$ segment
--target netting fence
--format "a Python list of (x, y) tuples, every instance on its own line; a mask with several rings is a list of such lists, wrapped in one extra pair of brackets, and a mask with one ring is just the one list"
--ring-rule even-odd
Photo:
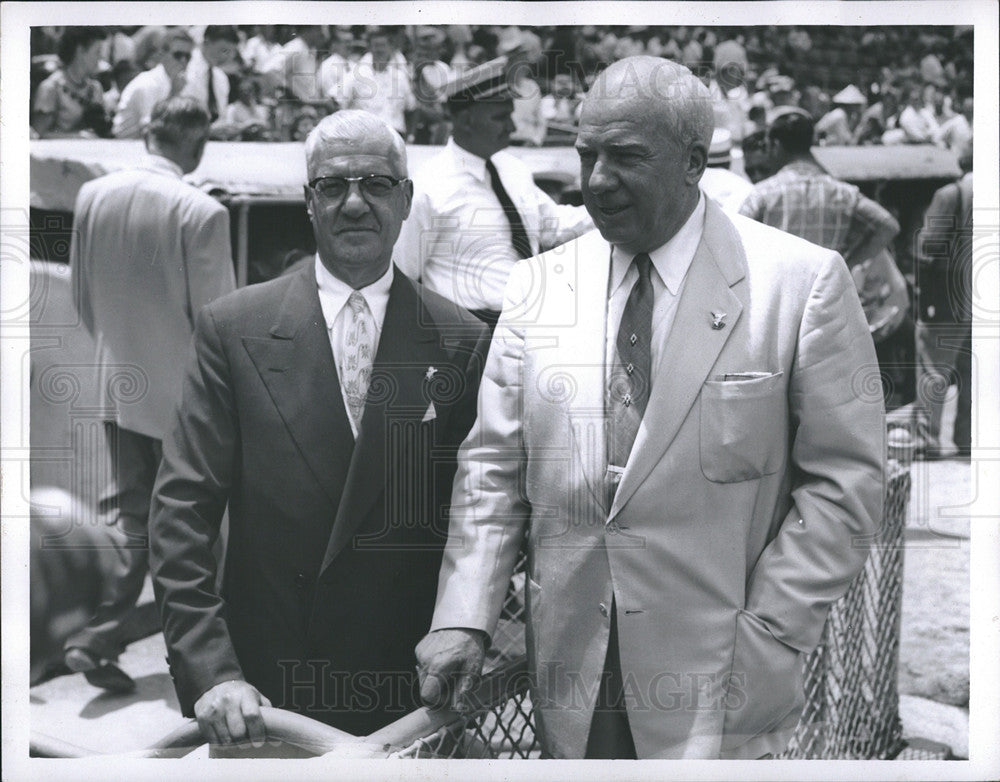
[[(781, 758), (891, 759), (903, 748), (897, 682), (902, 590), (903, 534), (911, 484), (909, 469), (890, 459), (882, 525), (871, 541), (868, 561), (845, 595), (832, 607), (819, 646), (804, 658), (806, 703), (798, 727)], [(540, 744), (536, 735), (523, 635), (523, 572), (514, 577), (473, 712), (454, 718), (425, 735), (394, 736), (395, 756), (406, 758), (539, 758)], [(523, 570), (523, 556), (518, 569)]]

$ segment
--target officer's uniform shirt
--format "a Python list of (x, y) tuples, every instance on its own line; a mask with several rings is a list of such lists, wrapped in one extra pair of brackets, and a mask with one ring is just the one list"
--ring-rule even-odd
[[(485, 160), (464, 150), (450, 138), (444, 149), (414, 173), (414, 196), (410, 215), (404, 223), (394, 256), (402, 272), (468, 310), (501, 310), (504, 290), (510, 271), (519, 258), (512, 245), (510, 224), (491, 185)], [(491, 157), (506, 191), (519, 211), (534, 253), (560, 245), (592, 229), (593, 223), (583, 206), (558, 205), (534, 183), (530, 169), (514, 155), (502, 150)]]

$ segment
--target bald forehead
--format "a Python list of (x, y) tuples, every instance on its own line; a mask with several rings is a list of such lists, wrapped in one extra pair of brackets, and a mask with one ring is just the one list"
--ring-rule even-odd
[(372, 115), (357, 111), (342, 111), (325, 118), (314, 128), (306, 142), (306, 165), (309, 178), (313, 178), (321, 165), (332, 158), (349, 156), (357, 158), (363, 157), (375, 160), (382, 159), (388, 161), (394, 176), (406, 177), (406, 148), (402, 139), (388, 124)]
[(639, 101), (652, 101), (656, 103), (666, 103), (688, 89), (684, 77), (692, 75), (687, 70), (666, 59), (653, 57), (632, 57), (617, 61), (600, 74), (588, 94), (587, 99), (596, 99)]
[[(660, 130), (669, 125), (672, 109), (669, 101), (657, 96), (643, 85), (643, 81), (631, 78), (635, 74), (627, 74), (622, 78), (611, 73), (611, 79), (604, 85), (595, 84), (586, 97), (581, 108), (580, 125), (600, 124), (604, 125), (615, 124), (640, 126), (649, 131)], [(598, 89), (599, 85), (608, 89)]]
[(320, 164), (331, 157), (353, 156), (382, 157), (394, 161), (397, 156), (395, 148), (391, 140), (383, 138), (363, 138), (359, 139), (345, 138), (320, 138), (315, 145), (310, 148), (307, 160), (307, 167), (311, 173)]

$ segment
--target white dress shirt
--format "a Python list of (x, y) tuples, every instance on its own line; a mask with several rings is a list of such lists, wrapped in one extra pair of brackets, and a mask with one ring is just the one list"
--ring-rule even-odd
[(180, 95), (192, 97), (211, 110), (208, 104), (208, 74), (211, 67), (214, 93), (216, 101), (216, 112), (220, 117), (225, 113), (225, 109), (229, 102), (229, 92), (230, 86), (228, 76), (221, 68), (210, 66), (199, 47), (192, 50), (192, 57), (186, 70), (187, 82)]
[(263, 72), (265, 66), (282, 50), (282, 45), (276, 41), (267, 41), (263, 36), (257, 35), (247, 40), (241, 50), (241, 56), (244, 62), (255, 72)]
[[(672, 325), (687, 273), (702, 237), (705, 217), (705, 196), (700, 193), (698, 203), (688, 219), (671, 239), (648, 254), (652, 262), (651, 277), (654, 298), (651, 343), (651, 371), (655, 379), (663, 348)], [(624, 309), (632, 289), (638, 279), (638, 272), (632, 261), (634, 256), (613, 247), (611, 255), (611, 268), (609, 277), (605, 358), (606, 376), (609, 382), (617, 350), (617, 336)]]
[(342, 104), (344, 99), (343, 90), (348, 75), (352, 69), (352, 63), (345, 57), (335, 52), (321, 62), (319, 70), (319, 83), (322, 97), (335, 99), (338, 104)]
[(168, 97), (172, 87), (171, 80), (163, 65), (159, 64), (153, 68), (137, 75), (123, 90), (113, 122), (112, 133), (117, 138), (140, 138), (156, 103)]
[(284, 86), (295, 97), (301, 100), (316, 100), (321, 99), (318, 72), (319, 63), (316, 50), (309, 47), (303, 39), (295, 37), (283, 46), (280, 53), (272, 57), (263, 67), (263, 72), (271, 78), (277, 85)]
[[(500, 310), (509, 273), (519, 258), (512, 245), (510, 224), (491, 186), (484, 159), (470, 153), (450, 139), (443, 150), (423, 165), (413, 176), (414, 194), (410, 215), (404, 223), (396, 248), (396, 262), (405, 273), (451, 301), (469, 309)], [(593, 222), (583, 206), (558, 205), (535, 184), (530, 169), (514, 155), (501, 150), (491, 158), (503, 183), (523, 222), (534, 253), (560, 245), (592, 229)]]
[(408, 65), (401, 53), (395, 53), (383, 71), (377, 71), (374, 67), (371, 54), (367, 52), (345, 78), (342, 94), (341, 108), (364, 110), (379, 116), (402, 134), (406, 133), (405, 112), (416, 108), (416, 100), (412, 90)]
[[(315, 271), (321, 307), (329, 336), (334, 359), (341, 385), (341, 392), (345, 410), (355, 438), (359, 435), (357, 426), (349, 412), (349, 406), (342, 380), (343, 376), (342, 366), (344, 337), (347, 321), (343, 314), (347, 306), (348, 299), (355, 289), (335, 276), (326, 268), (317, 253), (315, 260)], [(364, 297), (373, 316), (376, 331), (373, 355), (377, 355), (377, 351), (389, 298), (389, 294), (393, 278), (393, 267), (391, 263), (385, 274), (373, 283), (358, 290)]]

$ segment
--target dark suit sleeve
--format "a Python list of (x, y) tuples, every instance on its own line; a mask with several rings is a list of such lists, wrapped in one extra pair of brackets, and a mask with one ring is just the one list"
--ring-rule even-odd
[(216, 588), (216, 562), (212, 551), (233, 481), (239, 434), (228, 362), (213, 314), (208, 307), (197, 318), (192, 357), (185, 378), (182, 397), (172, 429), (163, 441), (163, 458), (155, 486), (150, 519), (150, 564), (168, 652), (182, 713), (192, 717), (194, 703), (206, 690), (223, 681), (244, 678), (226, 626), (224, 603)]
[(950, 184), (939, 189), (934, 194), (924, 216), (924, 220), (917, 239), (917, 260), (921, 266), (931, 267), (951, 257), (951, 245), (957, 236), (960, 226), (956, 217), (958, 213), (959, 189), (958, 184)]

